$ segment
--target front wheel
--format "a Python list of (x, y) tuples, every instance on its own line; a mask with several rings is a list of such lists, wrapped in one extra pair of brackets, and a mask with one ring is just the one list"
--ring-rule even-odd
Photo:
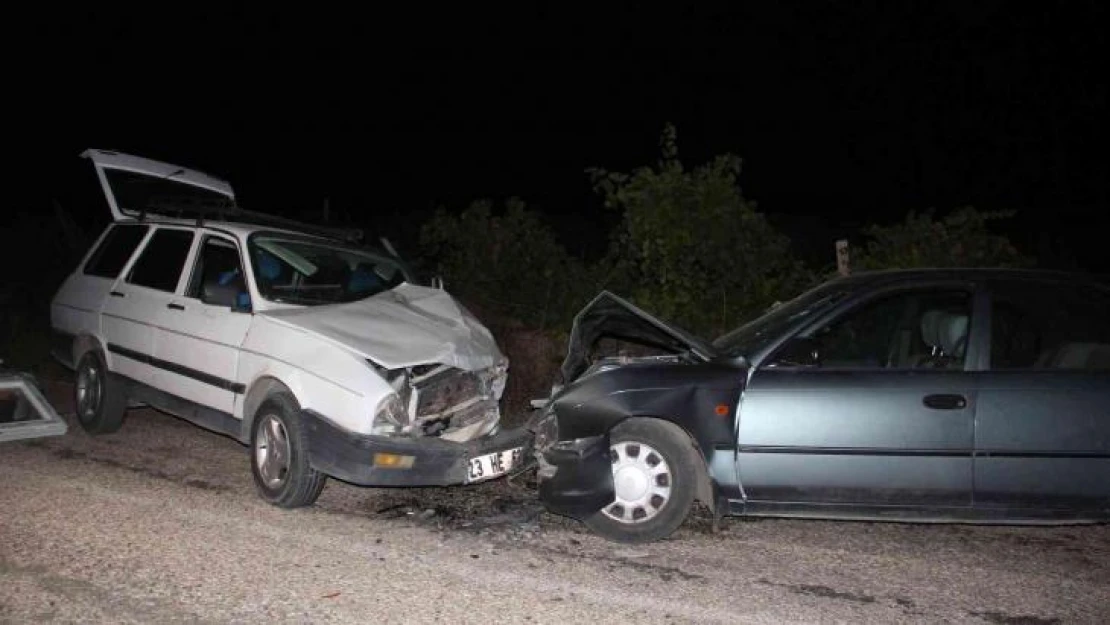
[(610, 452), (616, 500), (584, 520), (592, 530), (611, 540), (632, 543), (655, 541), (669, 536), (684, 522), (694, 501), (699, 473), (694, 463), (701, 461), (688, 436), (676, 425), (656, 419), (631, 419), (618, 425), (610, 434)]
[(251, 468), (257, 490), (264, 500), (279, 507), (292, 508), (310, 505), (316, 501), (326, 482), (326, 475), (315, 470), (310, 466), (307, 441), (299, 415), (299, 407), (294, 399), (286, 393), (278, 393), (266, 399), (260, 407), (252, 425), (251, 444)]

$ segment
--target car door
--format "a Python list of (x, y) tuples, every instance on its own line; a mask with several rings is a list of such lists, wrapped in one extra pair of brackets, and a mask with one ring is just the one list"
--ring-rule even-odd
[[(975, 388), (964, 368), (975, 359), (969, 333), (975, 333), (973, 287), (960, 281), (881, 291), (847, 301), (806, 328), (753, 370), (741, 401), (738, 431), (738, 469), (746, 498), (753, 502), (887, 506), (967, 507), (971, 504)], [(801, 345), (813, 360), (798, 359), (789, 353)]]
[(1083, 510), (1110, 510), (1110, 292), (1104, 287), (1083, 283), (1058, 283), (1012, 279), (994, 281), (990, 286), (990, 358), (981, 376), (977, 417), (975, 471), (975, 505), (987, 509), (1016, 511)]
[(161, 226), (152, 230), (133, 261), (112, 287), (101, 311), (102, 329), (112, 361), (112, 370), (133, 380), (153, 386), (161, 365), (154, 357), (154, 335), (157, 327), (162, 323), (166, 308), (172, 301), (192, 245), (194, 234), (190, 229)]
[[(236, 381), (240, 348), (249, 329), (252, 318), (239, 246), (234, 238), (206, 230), (202, 235), (181, 292), (167, 303), (161, 326), (155, 336), (155, 356), (160, 360), (174, 365), (159, 372), (158, 387), (177, 396), (231, 415), (236, 397), (243, 393), (244, 385)], [(205, 301), (204, 287), (205, 283), (225, 286), (236, 284), (241, 288), (235, 307)]]

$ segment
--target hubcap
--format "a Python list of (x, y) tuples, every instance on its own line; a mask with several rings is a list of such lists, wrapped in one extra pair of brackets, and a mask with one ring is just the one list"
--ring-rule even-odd
[(88, 420), (95, 417), (100, 405), (102, 394), (102, 376), (96, 364), (90, 360), (79, 370), (76, 383), (77, 412), (82, 420)]
[(666, 505), (669, 500), (673, 484), (671, 471), (662, 454), (647, 444), (635, 442), (620, 442), (612, 445), (610, 449), (615, 490), (615, 501), (602, 511), (606, 516), (621, 523), (630, 524), (645, 522), (655, 517)]
[(264, 415), (259, 425), (257, 434), (255, 438), (255, 451), (257, 467), (262, 480), (268, 488), (275, 489), (281, 486), (285, 480), (288, 473), (291, 453), (287, 433), (280, 419), (273, 415)]

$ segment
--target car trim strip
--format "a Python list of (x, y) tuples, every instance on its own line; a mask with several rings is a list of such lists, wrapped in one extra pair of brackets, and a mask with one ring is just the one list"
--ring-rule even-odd
[(872, 456), (915, 456), (997, 458), (1067, 458), (1110, 459), (1110, 453), (1097, 451), (1044, 451), (1008, 450), (934, 449), (896, 449), (874, 448), (833, 448), (790, 446), (748, 446), (740, 445), (738, 453), (763, 454), (831, 455)]
[(174, 373), (238, 394), (243, 394), (246, 389), (245, 384), (239, 383), (221, 378), (213, 375), (161, 359), (117, 345), (109, 343), (107, 347), (110, 352)]
[(1110, 459), (1110, 453), (1094, 451), (1030, 451), (1008, 450), (984, 450), (975, 452), (975, 457), (988, 458), (1072, 458), (1095, 459)]
[(853, 455), (876, 456), (914, 456), (971, 457), (974, 451), (970, 449), (903, 449), (869, 448), (834, 448), (791, 446), (746, 446), (742, 445), (738, 448), (741, 453), (816, 455)]

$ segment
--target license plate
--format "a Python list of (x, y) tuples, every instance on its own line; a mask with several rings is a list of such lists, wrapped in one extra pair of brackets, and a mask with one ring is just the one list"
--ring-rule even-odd
[(473, 483), (497, 477), (505, 474), (521, 463), (523, 447), (495, 452), (479, 456), (469, 459), (468, 466), (467, 483)]

